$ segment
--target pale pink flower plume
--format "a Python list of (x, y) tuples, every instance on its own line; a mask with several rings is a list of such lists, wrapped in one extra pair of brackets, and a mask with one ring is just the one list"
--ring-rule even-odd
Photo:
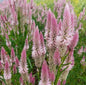
[(16, 74), (17, 72), (16, 65), (14, 65), (13, 68), (13, 74)]
[(3, 0), (0, 4), (0, 10), (5, 11), (3, 10), (7, 8), (9, 3), (8, 4), (8, 0)]
[(49, 82), (49, 77), (47, 64), (46, 61), (44, 61), (42, 66), (41, 75), (41, 79), (39, 83), (39, 85), (51, 85), (50, 80)]
[(24, 49), (27, 50), (29, 49), (28, 38), (26, 38), (25, 42)]
[(37, 27), (34, 32), (33, 39), (33, 46), (32, 51), (33, 49), (32, 53), (32, 57), (35, 58), (39, 56), (41, 56), (42, 52), (41, 54), (41, 49), (40, 36), (38, 27)]
[(77, 31), (76, 31), (74, 35), (70, 45), (69, 46), (70, 50), (74, 50), (74, 49), (76, 46), (79, 40), (79, 35)]
[(9, 39), (8, 34), (5, 35), (6, 39), (6, 44), (9, 48), (11, 45), (11, 43)]
[(82, 59), (80, 62), (83, 66), (86, 66), (86, 62), (85, 59), (86, 59), (84, 55)]
[(13, 48), (12, 46), (11, 52), (11, 56), (12, 62), (15, 62), (15, 53)]
[(0, 72), (3, 68), (3, 66), (0, 60)]
[(55, 14), (52, 14), (51, 25), (50, 34), (50, 38), (48, 42), (48, 44), (47, 44), (50, 49), (55, 48), (56, 48), (56, 38), (58, 34), (59, 29), (57, 23), (57, 21), (54, 15)]
[(81, 55), (84, 51), (83, 47), (82, 45), (78, 52), (79, 55)]
[(35, 77), (32, 76), (32, 73), (29, 74), (30, 83), (33, 85), (35, 85)]
[(24, 84), (22, 77), (21, 76), (19, 80), (21, 85), (25, 85)]
[(42, 50), (42, 54), (43, 56), (46, 52), (46, 50), (44, 42), (44, 38), (42, 32), (40, 32), (40, 41)]
[(23, 49), (23, 50), (21, 54), (21, 59), (19, 65), (19, 72), (21, 75), (24, 81), (28, 81), (28, 71), (26, 58), (26, 50)]
[(86, 54), (86, 48), (85, 46), (84, 51)]
[(15, 58), (15, 64), (17, 68), (19, 65), (19, 61), (17, 55)]
[(54, 82), (55, 78), (55, 76), (54, 72), (50, 72), (49, 70), (49, 80), (52, 82)]
[(70, 9), (68, 4), (67, 3), (64, 10), (63, 21), (63, 28), (66, 29), (71, 29), (71, 16)]
[(50, 9), (49, 10), (47, 14), (47, 20), (45, 30), (45, 39), (48, 40), (49, 40), (50, 36), (51, 23), (52, 15), (52, 13)]
[(6, 57), (6, 53), (4, 48), (2, 46), (1, 51), (1, 63), (4, 64), (5, 64)]
[(4, 69), (4, 76), (5, 80), (7, 80), (11, 79), (11, 71), (10, 70), (8, 61), (6, 61)]
[(61, 81), (59, 79), (57, 85), (61, 85)]
[(21, 54), (21, 58), (19, 66), (19, 72), (22, 73), (27, 73), (28, 71), (26, 58), (26, 51), (24, 49)]

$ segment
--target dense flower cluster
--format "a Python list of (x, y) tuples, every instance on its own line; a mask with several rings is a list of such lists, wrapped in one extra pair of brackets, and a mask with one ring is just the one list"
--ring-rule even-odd
[[(3, 2), (0, 6), (0, 22), (1, 30), (0, 28), (1, 34), (1, 35), (5, 40), (6, 45), (1, 48), (1, 50), (0, 71), (5, 72), (1, 74), (4, 75), (4, 79), (5, 79), (7, 85), (12, 85), (11, 78), (12, 80), (12, 75), (21, 73), (20, 74), (20, 81), (19, 81), (21, 85), (61, 85), (62, 82), (63, 84), (64, 85), (65, 85), (66, 81), (68, 75), (70, 70), (73, 68), (74, 64), (74, 50), (77, 44), (79, 39), (78, 26), (76, 15), (75, 16), (74, 11), (70, 3), (67, 3), (66, 0), (58, 0), (55, 4), (54, 10), (58, 13), (58, 17), (56, 19), (56, 17), (52, 11), (49, 8), (49, 11), (45, 5), (45, 8), (44, 8), (40, 6), (36, 6), (32, 0), (28, 3), (27, 4), (27, 0), (9, 0), (5, 2)], [(45, 25), (45, 32), (42, 33), (39, 29), (36, 22), (34, 21), (33, 17), (39, 22)], [(84, 60), (84, 56), (81, 62), (83, 65)], [(83, 48), (78, 52), (79, 55)], [(28, 52), (31, 52), (31, 54), (28, 56)], [(86, 52), (86, 49), (83, 50)], [(10, 49), (9, 50), (9, 51), (6, 50)], [(1, 82), (4, 83), (6, 83), (5, 82)], [(34, 71), (35, 68), (35, 73)], [(37, 82), (34, 81), (36, 80)], [(62, 19), (61, 17), (62, 15)], [(21, 35), (21, 39), (20, 37)], [(21, 54), (21, 58), (20, 56)], [(40, 76), (41, 74), (41, 78)]]

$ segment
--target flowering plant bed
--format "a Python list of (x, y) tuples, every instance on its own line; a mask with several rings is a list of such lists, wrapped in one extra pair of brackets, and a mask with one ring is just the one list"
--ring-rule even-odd
[[(67, 77), (71, 69), (73, 68), (75, 60), (74, 59), (74, 51), (77, 44), (79, 40), (79, 31), (81, 28), (81, 21), (85, 19), (82, 18), (85, 17), (85, 7), (83, 10), (80, 14), (79, 18), (75, 15), (74, 10), (70, 2), (59, 0), (53, 3), (54, 4), (53, 13), (50, 8), (48, 9), (46, 5), (44, 6), (37, 6), (32, 0), (28, 3), (27, 4), (27, 0), (9, 0), (7, 1), (3, 1), (0, 5), (0, 33), (1, 43), (2, 45), (0, 55), (1, 53), (0, 62), (0, 84), (5, 85), (15, 85), (16, 82), (16, 85), (65, 85)], [(82, 65), (86, 64), (84, 61), (85, 57), (84, 56), (81, 62)], [(80, 49), (78, 53), (79, 54), (81, 53), (82, 49)], [(85, 51), (86, 49), (84, 49), (84, 53)]]

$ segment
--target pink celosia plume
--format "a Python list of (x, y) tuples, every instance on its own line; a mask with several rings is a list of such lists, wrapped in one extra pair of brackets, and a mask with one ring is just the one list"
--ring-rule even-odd
[(12, 62), (15, 62), (15, 53), (13, 47), (11, 50), (11, 56)]

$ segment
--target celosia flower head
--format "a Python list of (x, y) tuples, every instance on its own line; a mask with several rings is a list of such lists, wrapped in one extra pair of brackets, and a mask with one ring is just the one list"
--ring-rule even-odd
[(26, 59), (26, 50), (23, 49), (22, 53), (21, 54), (21, 59), (19, 65), (19, 72), (21, 75), (24, 81), (28, 81), (28, 71)]
[(22, 78), (21, 76), (19, 80), (21, 85), (25, 84), (24, 83)]
[(50, 8), (47, 14), (47, 29), (50, 29), (51, 28), (51, 24), (52, 14)]
[(19, 61), (17, 56), (16, 55), (15, 62), (16, 67), (20, 66), (19, 65)]
[(11, 54), (12, 62), (16, 61), (15, 60), (15, 53), (13, 47), (11, 50)]
[(69, 5), (68, 6), (67, 2), (64, 10), (63, 19), (63, 28), (66, 29), (71, 29), (71, 15)]
[(29, 74), (30, 82), (31, 84), (34, 85), (35, 83), (35, 77), (32, 76), (32, 73)]
[(26, 37), (24, 49), (27, 50), (29, 49), (28, 39)]
[(41, 75), (41, 79), (44, 83), (45, 82), (49, 80), (48, 77), (49, 77), (48, 73), (48, 69), (46, 61), (44, 61), (42, 66)]
[(85, 59), (86, 59), (84, 55), (80, 62), (83, 66), (86, 66), (86, 64)]
[(14, 74), (17, 73), (16, 65), (14, 65), (13, 68), (13, 72)]
[(85, 46), (84, 51), (86, 54), (86, 48)]
[(61, 85), (61, 81), (59, 79), (57, 85)]
[(0, 62), (0, 71), (3, 67), (1, 61)]
[(42, 54), (44, 55), (46, 52), (44, 41), (44, 38), (42, 32), (40, 32), (40, 42), (42, 49)]
[(54, 82), (55, 78), (55, 76), (54, 72), (50, 72), (49, 70), (49, 80), (52, 82)]
[(79, 49), (78, 54), (80, 54), (81, 56), (82, 52), (84, 52), (83, 46)]
[(50, 81), (49, 80), (49, 76), (48, 69), (46, 61), (44, 61), (42, 66), (41, 75), (41, 79), (39, 83), (39, 85), (51, 85)]
[(57, 34), (59, 30), (57, 28), (57, 21), (54, 15), (55, 14), (52, 14), (51, 25), (51, 29), (52, 33), (55, 33), (56, 31), (56, 35)]
[(4, 65), (6, 58), (5, 60), (6, 52), (5, 54), (5, 50), (2, 46), (1, 51), (1, 61)]
[(24, 49), (21, 54), (21, 62), (22, 66), (25, 66), (26, 62), (26, 51)]
[(33, 40), (33, 44), (34, 44), (38, 45), (40, 42), (40, 36), (38, 27), (37, 26), (34, 32)]
[(6, 61), (4, 69), (4, 76), (5, 80), (11, 79), (11, 74), (8, 61)]
[(76, 31), (70, 44), (69, 47), (71, 50), (75, 50), (74, 49), (76, 46), (78, 42), (79, 38), (79, 36), (78, 31)]

